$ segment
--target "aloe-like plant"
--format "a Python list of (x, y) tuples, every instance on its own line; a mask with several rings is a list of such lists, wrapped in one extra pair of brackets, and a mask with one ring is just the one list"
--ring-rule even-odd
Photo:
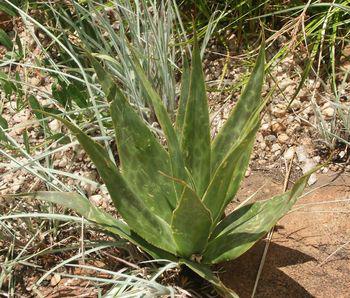
[(99, 79), (104, 93), (110, 103), (110, 110), (114, 128), (120, 164), (119, 168), (110, 158), (106, 150), (77, 127), (68, 121), (56, 115), (51, 115), (63, 122), (76, 137), (95, 165), (108, 190), (114, 204), (123, 220), (114, 217), (108, 214), (77, 194), (56, 192), (38, 192), (34, 195), (37, 199), (57, 203), (75, 210), (87, 219), (101, 226), (106, 230), (130, 241), (138, 246), (155, 258), (168, 259), (187, 266), (200, 275), (213, 283), (224, 296), (235, 297), (235, 293), (224, 286), (209, 269), (210, 265), (237, 258), (249, 249), (271, 229), (282, 216), (288, 212), (302, 192), (308, 180), (308, 175), (303, 176), (289, 191), (265, 201), (251, 203), (235, 210), (226, 217), (224, 212), (226, 207), (234, 197), (247, 168), (260, 120), (260, 113), (266, 103), (260, 99), (263, 82), (265, 53), (263, 44), (248, 83), (226, 123), (216, 137), (211, 142), (209, 127), (209, 116), (205, 84), (198, 45), (195, 41), (190, 70), (188, 63), (184, 64), (180, 99), (175, 126), (171, 121), (160, 95), (156, 93), (137, 60), (137, 54), (130, 50), (134, 58), (134, 70), (143, 86), (167, 141), (164, 147), (157, 137), (130, 104), (114, 80), (98, 61), (92, 58), (92, 64)]

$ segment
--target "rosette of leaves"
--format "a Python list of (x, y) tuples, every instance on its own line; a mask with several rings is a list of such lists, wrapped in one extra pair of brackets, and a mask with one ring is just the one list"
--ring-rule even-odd
[(234, 197), (247, 168), (260, 121), (260, 113), (266, 103), (260, 99), (264, 76), (265, 53), (262, 45), (254, 68), (247, 84), (225, 124), (212, 141), (210, 136), (209, 117), (205, 83), (198, 46), (195, 42), (192, 58), (191, 67), (184, 63), (180, 98), (175, 125), (171, 121), (160, 95), (156, 93), (138, 61), (136, 53), (131, 50), (134, 60), (134, 70), (142, 84), (166, 139), (166, 147), (162, 145), (157, 137), (129, 102), (112, 77), (97, 60), (92, 59), (92, 63), (105, 95), (110, 103), (110, 111), (115, 131), (115, 136), (120, 163), (119, 167), (110, 158), (106, 150), (75, 125), (56, 115), (51, 116), (61, 120), (76, 137), (95, 165), (109, 192), (111, 199), (123, 220), (116, 218), (96, 207), (87, 200), (77, 194), (56, 192), (36, 192), (35, 198), (60, 204), (74, 210), (106, 230), (128, 240), (141, 248), (155, 259), (168, 259), (187, 266), (201, 276), (213, 283), (223, 296), (236, 297), (235, 293), (224, 286), (210, 270), (210, 265), (237, 258), (249, 249), (271, 229), (282, 216), (288, 212), (302, 192), (308, 180), (308, 175), (304, 176), (295, 183), (291, 190), (265, 201), (259, 201), (240, 207), (226, 217), (224, 212), (226, 207)]

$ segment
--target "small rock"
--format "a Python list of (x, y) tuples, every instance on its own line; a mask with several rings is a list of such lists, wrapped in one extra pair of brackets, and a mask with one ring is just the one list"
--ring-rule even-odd
[(269, 135), (265, 137), (265, 141), (269, 143), (272, 143), (276, 141), (277, 139), (275, 135)]
[(319, 163), (321, 161), (321, 157), (319, 156), (314, 156), (313, 159), (316, 163)]
[(334, 108), (330, 107), (327, 108), (323, 110), (322, 111), (323, 116), (325, 116), (327, 118), (332, 118), (334, 116), (335, 112)]
[(280, 133), (285, 131), (285, 129), (286, 129), (284, 125), (278, 122), (274, 122), (271, 124), (271, 128), (272, 132), (276, 133)]
[(282, 117), (286, 115), (286, 107), (284, 105), (278, 104), (277, 105), (273, 107), (272, 112), (272, 114), (276, 117)]
[(288, 142), (290, 138), (289, 137), (288, 135), (283, 133), (283, 134), (278, 135), (278, 141), (282, 144), (284, 144)]
[(328, 167), (324, 167), (323, 169), (322, 167), (322, 173), (324, 173), (324, 174), (328, 172), (329, 171)]
[(251, 169), (248, 167), (245, 173), (245, 177), (249, 177), (251, 173)]
[(48, 125), (50, 129), (54, 132), (60, 132), (61, 127), (61, 123), (56, 119), (52, 120), (51, 123), (50, 121)]
[(269, 134), (270, 132), (270, 127), (268, 123), (265, 123), (261, 125), (260, 130), (262, 135), (265, 136)]
[(279, 87), (283, 92), (288, 86), (296, 84), (294, 82), (294, 81), (289, 78), (285, 78), (279, 85)]
[[(301, 145), (296, 148), (296, 152), (298, 159), (300, 163), (301, 168), (304, 174), (308, 172), (312, 169), (317, 165), (315, 161), (311, 158), (309, 156), (307, 149), (304, 145)], [(317, 180), (316, 174), (314, 173), (312, 174), (311, 174), (309, 179), (308, 181), (308, 185), (310, 185), (314, 184)]]
[(274, 154), (276, 157), (281, 155), (281, 150), (278, 150), (274, 152)]
[(296, 99), (297, 100), (292, 101), (291, 105), (290, 103), (290, 108), (297, 110), (299, 110), (301, 107), (301, 103), (300, 101)]
[(42, 79), (41, 79), (37, 77), (34, 77), (30, 79), (30, 84), (34, 86), (41, 86), (43, 82)]
[(51, 286), (53, 286), (53, 287), (57, 285), (61, 280), (61, 276), (57, 273), (55, 273), (52, 277), (50, 281)]
[(291, 160), (293, 157), (295, 153), (295, 151), (294, 147), (290, 147), (289, 149), (288, 147), (288, 151), (287, 149), (284, 154), (284, 158), (287, 160)]
[(279, 150), (281, 150), (281, 146), (279, 144), (275, 143), (276, 144), (273, 144), (271, 148), (271, 152), (275, 152)]
[(293, 95), (295, 91), (295, 85), (288, 85), (284, 91), (284, 93), (288, 96)]
[(63, 158), (63, 159), (59, 161), (58, 166), (61, 168), (63, 168), (67, 166), (68, 162), (69, 161), (65, 158)]
[(286, 115), (286, 110), (278, 109), (274, 109), (272, 112), (273, 115), (278, 118), (283, 117)]
[(93, 195), (90, 197), (90, 201), (96, 206), (101, 206), (103, 202), (103, 198), (102, 195)]

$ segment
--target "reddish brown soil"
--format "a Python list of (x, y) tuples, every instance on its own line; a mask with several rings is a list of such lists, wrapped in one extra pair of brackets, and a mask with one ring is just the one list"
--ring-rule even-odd
[[(336, 174), (332, 173), (327, 175), (318, 175), (318, 180), (313, 189), (328, 183), (330, 184), (316, 190), (299, 201), (294, 209), (300, 208), (302, 204), (311, 204), (291, 213), (281, 220), (275, 230), (267, 255), (266, 260), (257, 289), (256, 297), (350, 297), (350, 198), (349, 194), (350, 176), (345, 174), (336, 178)], [(265, 246), (266, 241), (261, 241), (251, 250), (236, 260), (225, 264), (221, 267), (224, 271), (220, 276), (224, 283), (235, 290), (242, 297), (250, 297), (253, 289), (262, 254)], [(274, 194), (281, 192), (282, 186), (271, 178), (266, 178), (265, 174), (256, 172), (244, 181), (240, 194), (242, 198), (253, 193), (266, 183), (262, 191), (258, 193), (258, 198), (266, 198)], [(341, 202), (331, 202), (336, 200), (348, 200)], [(329, 202), (325, 204), (318, 204), (321, 202)]]

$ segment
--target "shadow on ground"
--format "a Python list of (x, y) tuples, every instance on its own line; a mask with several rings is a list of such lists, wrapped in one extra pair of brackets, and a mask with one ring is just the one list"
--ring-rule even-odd
[[(269, 247), (268, 253), (259, 283), (255, 297), (314, 297), (303, 287), (280, 269), (284, 267), (304, 263), (315, 260), (314, 258), (297, 250), (286, 247), (272, 242)], [(265, 241), (259, 241), (253, 248), (243, 255), (235, 260), (224, 264), (219, 269), (223, 272), (219, 274), (224, 284), (233, 289), (237, 292), (241, 298), (250, 297), (253, 290), (256, 277), (265, 245)]]

